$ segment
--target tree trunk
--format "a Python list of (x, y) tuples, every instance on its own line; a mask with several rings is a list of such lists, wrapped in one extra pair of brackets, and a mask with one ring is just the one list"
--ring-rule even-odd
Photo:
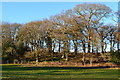
[(66, 61), (68, 61), (68, 53), (65, 53)]
[(102, 53), (104, 53), (104, 46), (102, 46)]
[(83, 52), (86, 53), (86, 50), (85, 43), (81, 43), (83, 44)]
[(84, 67), (85, 65), (85, 53), (83, 53), (83, 59), (82, 57), (83, 65)]
[(120, 52), (120, 45), (119, 40), (117, 44), (118, 52)]
[(104, 43), (102, 39), (101, 44), (102, 53), (104, 53)]
[(38, 64), (38, 54), (36, 52), (36, 64)]
[(96, 46), (96, 51), (98, 54), (98, 46)]
[(92, 43), (92, 47), (91, 45), (92, 50), (91, 53), (95, 52), (94, 51), (93, 46), (93, 41)]
[(77, 40), (74, 41), (73, 39), (74, 46), (74, 50), (75, 56), (76, 58), (78, 48), (77, 47)]
[(55, 43), (53, 43), (53, 48), (52, 53), (54, 53), (55, 47)]
[(61, 46), (60, 42), (59, 41), (59, 46), (58, 51), (60, 54)]
[(112, 52), (112, 40), (110, 40), (110, 52)]
[(75, 46), (75, 58), (77, 55), (77, 46)]
[(92, 66), (93, 56), (92, 52), (91, 54), (90, 52), (90, 66)]
[(90, 53), (91, 44), (90, 43), (91, 39), (90, 38), (90, 34), (88, 34), (88, 53)]
[(88, 53), (90, 53), (90, 49), (91, 45), (90, 47), (90, 42), (88, 42)]

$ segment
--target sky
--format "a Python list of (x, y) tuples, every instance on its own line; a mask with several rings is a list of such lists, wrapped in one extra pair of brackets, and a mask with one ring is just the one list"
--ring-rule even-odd
[(3, 2), (119, 2), (119, 0), (0, 0)]
[[(85, 2), (2, 2), (2, 21), (8, 22), (11, 23), (20, 23), (22, 24), (27, 23), (31, 21), (37, 21), (42, 20), (46, 18), (50, 18), (48, 17), (58, 14), (64, 10), (72, 9), (77, 5)], [(113, 10), (116, 12), (118, 9), (118, 2), (101, 2), (104, 4), (107, 6), (108, 6)]]

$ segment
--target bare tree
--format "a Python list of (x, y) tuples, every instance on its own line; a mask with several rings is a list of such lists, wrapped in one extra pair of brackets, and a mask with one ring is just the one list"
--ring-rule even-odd
[(76, 14), (76, 16), (77, 14), (79, 19), (80, 17), (82, 24), (83, 22), (86, 28), (86, 34), (88, 35), (87, 40), (88, 38), (88, 53), (90, 53), (90, 46), (91, 48), (90, 43), (91, 39), (90, 36), (91, 38), (90, 34), (91, 30), (90, 27), (94, 27), (92, 26), (97, 23), (104, 18), (108, 16), (108, 15), (111, 11), (112, 10), (108, 7), (102, 4), (89, 4), (86, 3), (78, 5), (74, 8), (74, 10)]

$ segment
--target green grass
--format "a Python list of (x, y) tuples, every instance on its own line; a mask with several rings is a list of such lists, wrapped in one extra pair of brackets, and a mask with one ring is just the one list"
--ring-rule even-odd
[(10, 80), (10, 79), (14, 80), (13, 79), (17, 78), (16, 80), (20, 79), (23, 80), (23, 79), (25, 80), (29, 79), (31, 80), (36, 79), (34, 80), (38, 79), (43, 80), (41, 79), (47, 80), (60, 79), (64, 80), (65, 79), (69, 79), (67, 80), (71, 79), (86, 80), (93, 80), (97, 78), (97, 80), (103, 80), (102, 78), (104, 78), (104, 80), (113, 80), (117, 80), (120, 74), (119, 75), (120, 69), (118, 70), (119, 69), (114, 69), (98, 68), (91, 69), (89, 68), (73, 67), (30, 67), (18, 65), (4, 65), (6, 64), (2, 65), (2, 78), (5, 79)]

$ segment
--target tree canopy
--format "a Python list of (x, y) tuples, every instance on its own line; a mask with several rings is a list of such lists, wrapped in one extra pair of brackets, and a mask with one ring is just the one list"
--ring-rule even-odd
[[(106, 19), (112, 16), (111, 13), (115, 14), (109, 7), (103, 4), (94, 4), (84, 3), (76, 6), (72, 9), (67, 10), (62, 12), (59, 14), (52, 16), (48, 19), (46, 19), (39, 21), (33, 21), (25, 24), (21, 24), (15, 23), (14, 24), (6, 23), (5, 22), (1, 25), (2, 29), (2, 40), (3, 52), (2, 56), (4, 61), (3, 62), (9, 61), (12, 62), (16, 59), (19, 60), (26, 60), (33, 61), (35, 60), (37, 64), (40, 61), (47, 61), (45, 60), (53, 61), (57, 59), (58, 60), (64, 60), (68, 61), (72, 59), (70, 58), (75, 58), (79, 55), (81, 56), (80, 61), (84, 63), (85, 65), (86, 61), (89, 61), (91, 65), (94, 61), (93, 58), (96, 56), (92, 53), (100, 54), (102, 56), (97, 56), (95, 57), (101, 57), (105, 60), (107, 60), (105, 52), (106, 53), (108, 53), (113, 51), (120, 50), (119, 43), (120, 45), (119, 38), (120, 40), (119, 33), (120, 33), (119, 29), (120, 29), (119, 25), (112, 24), (106, 24), (105, 18)], [(110, 48), (108, 52), (106, 48)], [(74, 56), (70, 57), (71, 53)], [(98, 59), (99, 62), (99, 58)]]

